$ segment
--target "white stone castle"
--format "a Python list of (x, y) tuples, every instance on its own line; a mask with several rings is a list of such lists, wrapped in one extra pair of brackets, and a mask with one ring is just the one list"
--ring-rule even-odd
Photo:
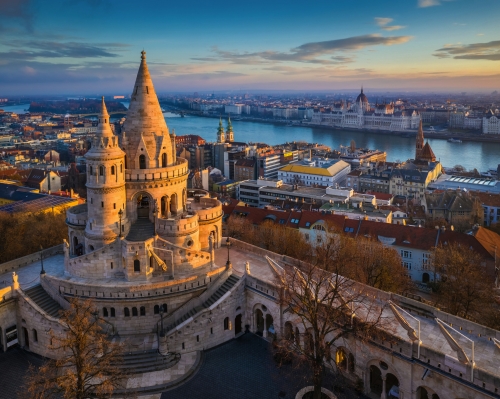
[[(50, 348), (50, 333), (63, 334), (57, 310), (68, 307), (69, 298), (92, 299), (112, 339), (126, 344), (128, 361), (134, 361), (134, 373), (143, 374), (134, 381), (134, 388), (154, 387), (159, 392), (170, 384), (179, 382), (196, 371), (202, 351), (224, 343), (244, 333), (245, 329), (264, 338), (283, 337), (299, 342), (306, 339), (308, 327), (279, 301), (277, 278), (283, 264), (301, 266), (296, 260), (232, 239), (224, 240), (221, 233), (222, 205), (204, 190), (187, 190), (187, 160), (176, 157), (174, 135), (170, 134), (158, 102), (143, 52), (141, 62), (122, 135), (118, 137), (112, 133), (104, 101), (95, 138), (86, 156), (88, 201), (66, 211), (70, 242), (48, 250), (40, 274), (40, 258), (35, 254), (0, 265), (0, 273), (13, 273), (12, 285), (2, 287), (0, 278), (0, 344), (4, 351), (16, 344), (46, 357), (55, 358), (61, 355)], [(499, 398), (500, 372), (497, 361), (500, 351), (500, 332), (459, 318), (417, 301), (357, 284), (355, 288), (384, 308), (384, 315), (394, 326), (391, 338), (383, 341), (359, 341), (354, 334), (347, 335), (332, 346), (332, 356), (348, 379), (361, 381), (364, 392), (374, 397), (386, 399), (388, 394), (404, 399)], [(313, 219), (311, 229), (325, 235), (325, 229), (317, 229), (323, 222), (319, 213), (317, 221)], [(387, 304), (398, 304), (392, 312)]]
[(349, 105), (343, 101), (336, 103), (332, 109), (324, 112), (316, 111), (314, 112), (310, 123), (316, 125), (347, 128), (401, 131), (418, 128), (421, 118), (419, 113), (415, 110), (408, 110), (396, 111), (393, 104), (377, 104), (372, 108), (369, 103), (367, 97), (361, 88), (361, 92), (353, 104)]

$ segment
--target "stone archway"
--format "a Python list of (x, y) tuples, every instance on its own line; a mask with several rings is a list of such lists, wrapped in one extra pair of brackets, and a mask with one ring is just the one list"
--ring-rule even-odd
[(148, 195), (139, 194), (136, 201), (137, 213), (137, 217), (140, 218), (149, 218), (150, 208), (152, 204), (150, 199)]
[(178, 197), (176, 193), (174, 193), (171, 195), (170, 202), (170, 212), (173, 214), (177, 214), (178, 206)]
[(234, 322), (235, 328), (235, 335), (236, 335), (242, 332), (242, 315), (240, 312), (235, 318), (235, 324)]
[(380, 369), (376, 366), (375, 365), (371, 365), (369, 369), (369, 383), (370, 393), (381, 396), (383, 387), (382, 373)]
[(417, 389), (416, 394), (416, 399), (440, 399), (439, 395), (435, 393), (432, 389), (422, 386), (421, 386)]
[(167, 218), (169, 217), (169, 197), (167, 196), (163, 196), (161, 197), (160, 208), (160, 213), (162, 217)]

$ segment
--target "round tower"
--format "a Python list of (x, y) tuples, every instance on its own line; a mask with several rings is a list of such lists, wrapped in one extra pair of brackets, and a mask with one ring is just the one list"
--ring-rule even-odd
[(120, 233), (120, 223), (123, 231), (127, 223), (127, 218), (124, 211), (126, 202), (124, 153), (119, 146), (118, 139), (114, 134), (109, 123), (109, 117), (103, 97), (101, 112), (96, 134), (92, 141), (91, 149), (85, 155), (87, 163), (87, 205), (88, 213), (85, 231), (85, 240), (86, 252), (92, 251), (114, 240)]

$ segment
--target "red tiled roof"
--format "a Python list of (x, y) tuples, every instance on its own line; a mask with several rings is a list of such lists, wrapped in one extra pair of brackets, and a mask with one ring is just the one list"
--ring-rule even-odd
[(391, 200), (394, 196), (393, 194), (383, 193), (372, 191), (368, 190), (370, 191), (366, 191), (366, 194), (370, 194), (375, 196), (377, 199), (384, 200)]
[(482, 192), (474, 192), (470, 191), (471, 195), (479, 197), (480, 203), (487, 206), (496, 207), (500, 207), (500, 194), (493, 194)]

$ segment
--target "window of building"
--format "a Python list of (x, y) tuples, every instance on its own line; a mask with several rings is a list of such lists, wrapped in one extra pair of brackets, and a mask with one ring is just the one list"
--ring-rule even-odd
[(141, 306), (140, 309), (140, 316), (146, 316), (146, 310), (144, 306)]
[(401, 257), (403, 258), (407, 258), (411, 259), (412, 257), (412, 252), (410, 251), (405, 250), (401, 250)]
[(93, 167), (91, 166), (89, 166), (89, 174), (92, 175), (93, 173)]
[(162, 167), (166, 167), (167, 165), (167, 157), (166, 153), (163, 153), (161, 158), (162, 160)]
[(132, 316), (138, 316), (138, 311), (136, 307), (133, 307), (132, 310)]
[(110, 315), (111, 317), (115, 317), (115, 308), (111, 307), (110, 310)]
[(146, 169), (146, 159), (145, 155), (140, 155), (139, 158), (139, 163), (140, 169)]
[(155, 305), (154, 308), (154, 314), (159, 314), (159, 305)]
[(106, 307), (104, 307), (103, 310), (103, 317), (108, 317), (108, 311)]
[(223, 324), (224, 326), (224, 330), (229, 330), (229, 319), (227, 316), (224, 320)]
[(126, 317), (130, 317), (130, 311), (128, 307), (125, 307), (124, 310), (124, 316)]
[(104, 168), (103, 166), (99, 166), (99, 172), (100, 176), (103, 176), (104, 174)]
[(111, 166), (111, 175), (115, 175), (115, 166)]
[(34, 342), (38, 342), (38, 338), (37, 331), (36, 329), (33, 329), (33, 338)]
[(134, 272), (140, 272), (140, 260), (136, 259), (135, 261), (134, 259)]

